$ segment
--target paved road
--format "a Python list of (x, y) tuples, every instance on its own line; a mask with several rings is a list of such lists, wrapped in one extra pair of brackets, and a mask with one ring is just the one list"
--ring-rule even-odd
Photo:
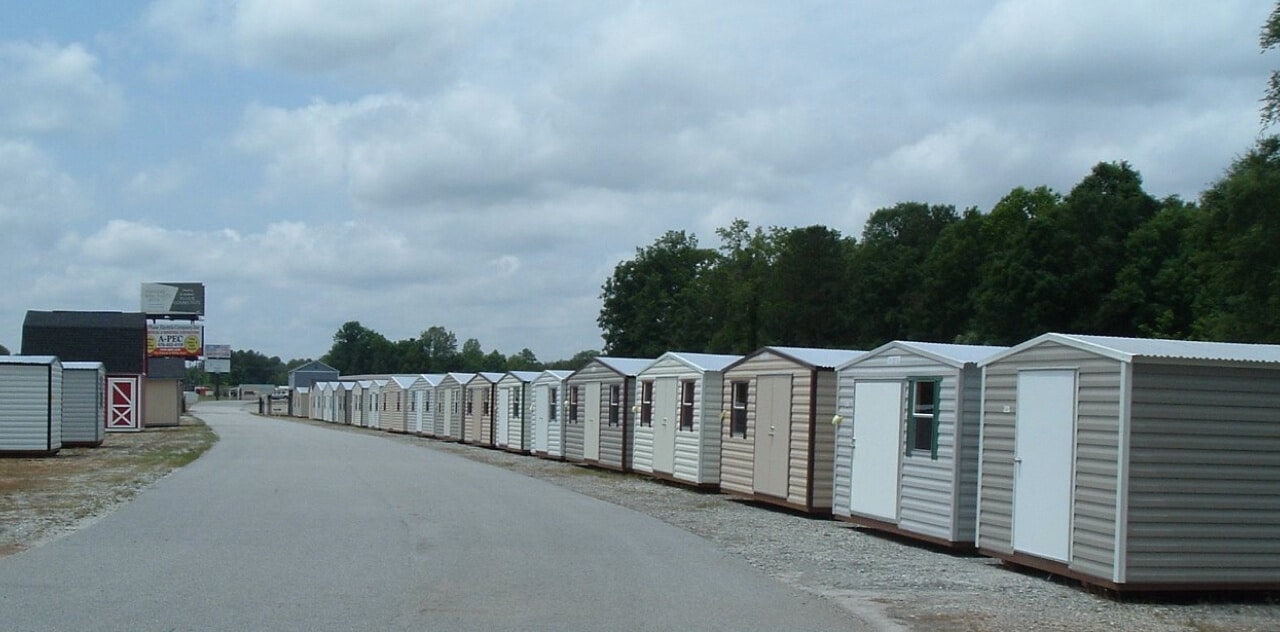
[(862, 624), (823, 600), (795, 593), (699, 538), (650, 517), (491, 466), (372, 435), (342, 432), (248, 415), (231, 403), (201, 404), (197, 411), (222, 438), (203, 458), (158, 483), (128, 505), (83, 530), (33, 550), (0, 559), (0, 630), (481, 630), (860, 630)]

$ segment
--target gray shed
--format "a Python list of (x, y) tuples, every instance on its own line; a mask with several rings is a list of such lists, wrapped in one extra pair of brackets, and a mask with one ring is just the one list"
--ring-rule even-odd
[(532, 381), (532, 412), (531, 449), (534, 455), (545, 458), (560, 459), (564, 457), (564, 421), (567, 409), (565, 380), (571, 375), (571, 371), (546, 370)]
[(566, 418), (566, 459), (604, 468), (622, 471), (631, 471), (634, 442), (632, 404), (635, 400), (635, 376), (654, 361), (650, 359), (602, 357), (595, 358), (570, 376), (566, 381), (569, 391), (570, 416)]
[(1000, 347), (893, 341), (838, 367), (837, 423), (833, 515), (840, 519), (956, 548), (972, 548), (975, 535), (981, 371), (975, 363), (1005, 349)]
[(320, 361), (311, 361), (290, 370), (288, 374), (288, 385), (291, 389), (312, 387), (315, 383), (322, 382), (335, 381), (339, 379), (341, 373), (336, 369)]
[(440, 381), (436, 389), (438, 406), (434, 418), (432, 437), (439, 439), (451, 441), (461, 441), (463, 437), (463, 426), (465, 418), (463, 413), (466, 391), (464, 386), (476, 376), (472, 373), (451, 372), (446, 374)]
[(105, 438), (106, 384), (105, 364), (99, 362), (66, 362), (62, 364), (63, 370), (62, 397), (63, 408), (62, 431), (62, 446), (67, 447), (95, 447), (102, 444)]
[(531, 404), (531, 384), (541, 373), (528, 371), (509, 371), (496, 383), (497, 395), (497, 408), (495, 416), (495, 447), (522, 454), (528, 454), (532, 451), (531, 424), (533, 410)]
[(1280, 590), (1280, 379), (1280, 346), (1117, 338), (1049, 333), (984, 360), (977, 546), (984, 554), (1117, 590)]
[(63, 371), (60, 360), (54, 356), (0, 356), (0, 454), (13, 455), (55, 455), (62, 446), (62, 419), (63, 415), (62, 396)]

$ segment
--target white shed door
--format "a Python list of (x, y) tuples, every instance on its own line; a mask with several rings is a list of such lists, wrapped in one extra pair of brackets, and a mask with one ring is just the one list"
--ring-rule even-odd
[(654, 384), (653, 407), (653, 471), (673, 475), (676, 429), (678, 417), (677, 398), (677, 379), (673, 377), (664, 377), (656, 380)]
[(1070, 554), (1071, 514), (1076, 388), (1076, 373), (1072, 370), (1038, 370), (1019, 372), (1017, 383), (1014, 461), (1014, 488), (1012, 530), (1013, 546), (1016, 551), (1067, 563)]
[(857, 381), (855, 385), (854, 398), (852, 471), (850, 495), (851, 512), (897, 523), (898, 518), (899, 474), (903, 420), (903, 387), (901, 382), (877, 382)]
[(541, 453), (546, 453), (548, 445), (549, 412), (549, 387), (545, 385), (535, 385), (533, 389), (532, 403), (529, 412), (533, 424), (532, 445), (532, 450)]
[(497, 427), (493, 439), (492, 443), (500, 447), (506, 447), (509, 443), (509, 439), (508, 435), (510, 422), (511, 412), (510, 406), (512, 393), (510, 387), (504, 387), (499, 391), (496, 415), (496, 423)]
[(787, 499), (789, 486), (791, 411), (793, 375), (762, 375), (757, 378), (756, 420), (753, 461), (753, 489), (757, 492)]
[(597, 382), (591, 382), (586, 385), (584, 437), (584, 460), (598, 461), (600, 453), (601, 397), (601, 384)]

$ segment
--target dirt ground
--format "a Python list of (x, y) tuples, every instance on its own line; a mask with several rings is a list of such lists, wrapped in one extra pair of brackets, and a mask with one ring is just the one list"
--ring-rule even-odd
[(95, 448), (64, 448), (52, 457), (26, 458), (0, 458), (0, 556), (8, 555), (74, 530), (86, 521), (108, 513), (109, 509), (130, 499), (149, 485), (175, 469), (196, 459), (218, 439), (205, 424), (193, 418), (184, 418), (179, 426), (149, 429), (132, 433), (108, 433), (103, 444)]

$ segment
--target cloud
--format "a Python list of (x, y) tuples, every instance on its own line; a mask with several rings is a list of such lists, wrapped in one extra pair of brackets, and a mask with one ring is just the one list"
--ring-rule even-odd
[(7, 249), (16, 249), (23, 252), (48, 245), (63, 226), (86, 215), (91, 206), (84, 190), (72, 177), (61, 170), (50, 156), (30, 142), (0, 139), (0, 243)]
[(123, 185), (123, 192), (126, 198), (136, 201), (147, 200), (166, 197), (178, 192), (188, 180), (190, 175), (189, 170), (186, 166), (178, 163), (171, 163), (149, 167), (136, 173)]
[(126, 108), (120, 89), (100, 76), (97, 71), (98, 59), (79, 44), (60, 46), (52, 43), (0, 42), (0, 130), (18, 134), (54, 134), (67, 132), (90, 134), (112, 129), (121, 124)]

